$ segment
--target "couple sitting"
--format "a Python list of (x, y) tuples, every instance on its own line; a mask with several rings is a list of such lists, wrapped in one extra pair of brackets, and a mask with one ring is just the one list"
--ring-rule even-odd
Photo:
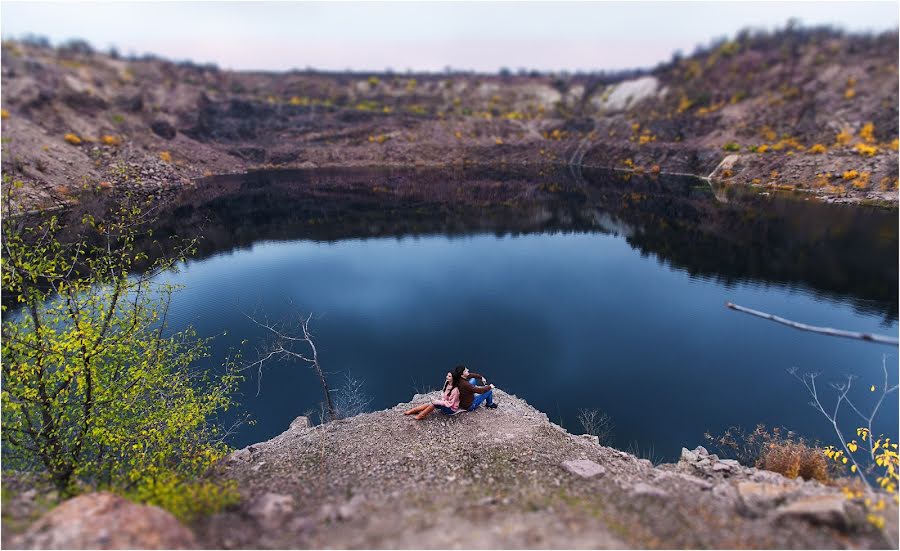
[[(462, 411), (473, 411), (485, 401), (488, 408), (496, 408), (497, 404), (493, 402), (493, 384), (488, 385), (486, 380), (482, 375), (470, 372), (464, 365), (457, 365), (453, 371), (447, 373), (440, 400), (434, 400), (430, 403), (421, 405), (404, 412), (404, 415), (417, 414), (415, 418), (421, 420), (428, 416), (433, 410), (438, 409), (449, 415), (453, 415)], [(482, 386), (475, 386), (480, 382)]]

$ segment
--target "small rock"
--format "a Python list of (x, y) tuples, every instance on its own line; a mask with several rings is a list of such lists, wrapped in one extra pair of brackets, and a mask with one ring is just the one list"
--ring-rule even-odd
[(600, 443), (599, 436), (588, 434), (584, 434), (580, 435), (580, 437), (593, 443), (599, 445)]
[(169, 123), (165, 121), (160, 120), (152, 123), (151, 125), (151, 129), (153, 133), (167, 140), (171, 140), (176, 136), (177, 132), (175, 128)]
[(310, 428), (311, 424), (307, 416), (298, 416), (290, 423), (289, 428), (292, 429), (299, 429)]
[(700, 459), (697, 453), (691, 451), (686, 448), (682, 448), (680, 457), (679, 462), (690, 463), (694, 463)]
[(790, 488), (780, 485), (764, 483), (750, 482), (741, 482), (737, 484), (737, 492), (743, 506), (744, 512), (753, 515), (763, 514), (767, 510), (771, 509), (783, 502), (791, 491)]
[(251, 462), (251, 451), (247, 448), (241, 448), (243, 449), (236, 450), (227, 456), (225, 459), (228, 462)]
[(275, 529), (281, 525), (293, 511), (294, 507), (294, 498), (288, 495), (273, 493), (266, 493), (254, 500), (250, 505), (247, 512), (252, 517), (265, 529)]
[(632, 494), (636, 496), (666, 497), (670, 496), (668, 492), (662, 489), (643, 482), (639, 482), (632, 487)]
[(846, 499), (838, 495), (819, 495), (801, 498), (777, 508), (774, 513), (776, 518), (800, 518), (815, 523), (843, 528), (849, 525), (845, 507)]
[(606, 469), (592, 460), (580, 459), (578, 460), (571, 460), (562, 462), (562, 467), (569, 472), (575, 475), (585, 478), (591, 478), (595, 476), (605, 474)]

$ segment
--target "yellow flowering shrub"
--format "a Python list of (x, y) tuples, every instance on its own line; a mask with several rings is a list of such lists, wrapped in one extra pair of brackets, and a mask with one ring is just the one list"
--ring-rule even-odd
[(845, 171), (842, 175), (843, 180), (852, 180), (858, 177), (859, 175), (858, 171), (854, 170), (847, 170), (849, 171)]
[(5, 109), (0, 109), (0, 119), (5, 119), (9, 118), (9, 111)]
[(874, 123), (868, 122), (861, 128), (859, 132), (859, 136), (865, 143), (870, 144), (875, 143), (874, 130)]
[(164, 162), (168, 163), (172, 162), (172, 157), (169, 151), (163, 151), (159, 153), (159, 158)]
[(676, 112), (680, 114), (690, 109), (693, 103), (686, 95), (682, 95), (679, 101)]
[(852, 185), (855, 189), (863, 190), (867, 188), (869, 183), (870, 176), (870, 172), (860, 172), (858, 176), (853, 180)]
[(835, 140), (837, 145), (848, 145), (852, 140), (853, 136), (849, 129), (844, 128), (841, 132), (837, 134)]
[(878, 147), (873, 145), (869, 145), (864, 143), (858, 143), (854, 146), (854, 150), (861, 156), (866, 156), (870, 157), (876, 155), (878, 152)]
[(820, 154), (824, 153), (828, 150), (824, 144), (816, 143), (810, 147), (807, 151), (807, 153), (812, 154)]
[(79, 145), (82, 143), (82, 139), (77, 135), (73, 133), (68, 133), (64, 135), (64, 140), (68, 143), (72, 145)]
[(101, 143), (105, 145), (114, 146), (120, 145), (122, 143), (122, 139), (120, 137), (112, 135), (103, 135), (100, 139)]

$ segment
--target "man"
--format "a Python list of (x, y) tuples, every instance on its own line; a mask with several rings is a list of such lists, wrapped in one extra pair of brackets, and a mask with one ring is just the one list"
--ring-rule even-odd
[[(454, 374), (459, 380), (458, 386), (459, 390), (459, 408), (464, 410), (473, 411), (480, 406), (482, 402), (486, 402), (486, 407), (493, 409), (498, 406), (493, 401), (493, 384), (488, 385), (485, 377), (479, 374), (471, 372), (464, 365), (460, 364), (454, 368)], [(480, 382), (482, 386), (475, 386)]]

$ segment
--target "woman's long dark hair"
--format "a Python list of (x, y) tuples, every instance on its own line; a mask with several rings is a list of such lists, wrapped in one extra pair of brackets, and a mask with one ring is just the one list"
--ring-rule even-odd
[(445, 392), (448, 391), (452, 391), (452, 389), (458, 387), (460, 381), (462, 377), (462, 374), (466, 368), (463, 364), (457, 365), (451, 373), (452, 375), (452, 380), (449, 389), (447, 387), (446, 381), (443, 388)]

